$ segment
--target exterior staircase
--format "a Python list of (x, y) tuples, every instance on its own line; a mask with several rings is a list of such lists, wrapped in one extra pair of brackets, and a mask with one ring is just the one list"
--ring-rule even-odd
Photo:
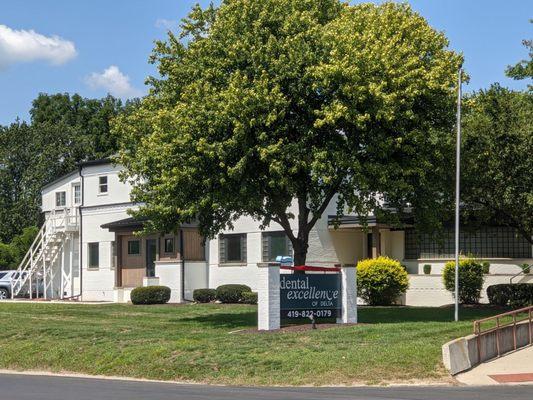
[(16, 297), (42, 298), (47, 299), (63, 298), (66, 289), (71, 287), (72, 264), (68, 269), (64, 269), (64, 253), (65, 247), (69, 240), (73, 240), (73, 233), (78, 232), (79, 228), (78, 208), (53, 211), (47, 215), (44, 223), (26, 254), (18, 267), (11, 284), (11, 295), (12, 299)]

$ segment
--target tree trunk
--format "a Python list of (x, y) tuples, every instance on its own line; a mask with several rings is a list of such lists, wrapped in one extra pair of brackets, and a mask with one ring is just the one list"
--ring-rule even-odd
[(307, 239), (302, 241), (299, 236), (293, 244), (294, 260), (294, 265), (296, 266), (300, 266), (305, 265), (306, 261), (308, 247), (308, 243)]

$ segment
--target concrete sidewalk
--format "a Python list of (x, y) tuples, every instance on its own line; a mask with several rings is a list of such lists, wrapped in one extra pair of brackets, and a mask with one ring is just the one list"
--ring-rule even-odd
[(456, 375), (455, 378), (460, 382), (467, 385), (496, 385), (505, 383), (516, 384), (533, 384), (533, 345), (508, 354), (504, 356), (481, 364), (468, 371)]

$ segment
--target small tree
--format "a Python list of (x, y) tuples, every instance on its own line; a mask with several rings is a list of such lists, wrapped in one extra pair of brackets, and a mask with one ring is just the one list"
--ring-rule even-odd
[[(477, 304), (481, 296), (481, 292), (484, 281), (484, 268), (482, 263), (472, 259), (461, 259), (459, 263), (459, 301), (464, 304)], [(451, 292), (455, 296), (455, 261), (450, 261), (445, 264), (443, 272), (443, 281), (446, 289)]]
[(375, 259), (368, 259), (360, 261), (357, 265), (357, 278), (358, 294), (368, 305), (390, 305), (394, 303), (400, 295), (404, 293), (408, 288), (409, 284), (407, 272), (402, 266), (400, 262), (386, 257), (382, 256)]

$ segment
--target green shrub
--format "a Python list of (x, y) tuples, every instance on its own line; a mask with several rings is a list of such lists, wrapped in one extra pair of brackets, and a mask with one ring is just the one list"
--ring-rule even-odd
[(235, 284), (228, 284), (219, 286), (216, 290), (216, 299), (222, 303), (239, 303), (243, 301), (243, 293), (247, 292), (251, 292), (251, 288), (247, 285)]
[(146, 287), (138, 287), (132, 290), (130, 297), (133, 304), (139, 305), (140, 304), (164, 304), (168, 302), (170, 298), (171, 292), (171, 288), (164, 286), (148, 286)]
[(397, 298), (407, 290), (409, 285), (407, 272), (398, 261), (382, 256), (375, 259), (368, 259), (360, 261), (357, 265), (357, 276), (358, 294), (368, 305), (389, 305), (394, 303)]
[(533, 305), (533, 283), (517, 283), (515, 284), (502, 284), (492, 285), (487, 288), (487, 294), (490, 304), (502, 306), (510, 306), (514, 308), (519, 308)]
[[(476, 260), (468, 258), (459, 260), (459, 301), (464, 304), (477, 304), (480, 298), (484, 280), (484, 272), (482, 263)], [(455, 296), (455, 261), (450, 261), (445, 264), (443, 272), (443, 280), (445, 288)]]
[(531, 265), (527, 264), (529, 263), (525, 263), (521, 265), (522, 270), (524, 274), (529, 274), (531, 269)]
[(201, 289), (195, 289), (193, 292), (193, 300), (199, 303), (208, 303), (214, 301), (216, 298), (216, 289), (203, 288)]
[(424, 274), (428, 275), (431, 274), (431, 270), (432, 268), (431, 264), (425, 264), (423, 267)]
[(486, 274), (490, 274), (490, 263), (491, 262), (486, 261), (482, 262), (483, 269), (483, 273)]
[(241, 295), (243, 296), (242, 302), (246, 304), (257, 304), (258, 300), (258, 294), (255, 292), (245, 292)]

